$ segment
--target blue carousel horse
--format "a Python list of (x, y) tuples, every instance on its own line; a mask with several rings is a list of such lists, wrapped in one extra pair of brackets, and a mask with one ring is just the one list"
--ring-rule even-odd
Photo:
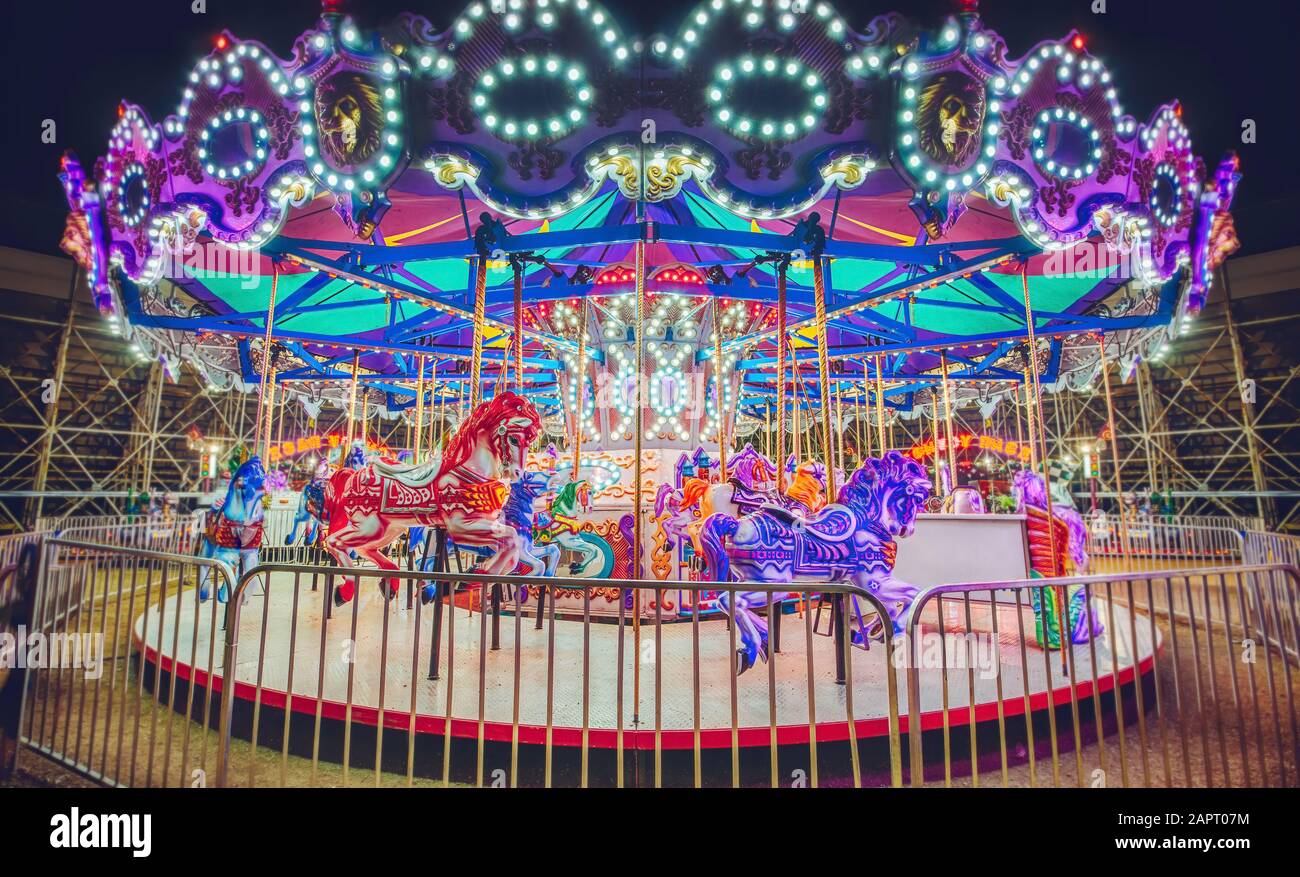
[[(554, 543), (535, 543), (534, 538), (534, 505), (537, 499), (547, 492), (551, 475), (545, 472), (525, 471), (519, 479), (511, 483), (508, 496), (502, 510), (502, 519), (516, 530), (521, 537), (520, 567), (515, 570), (515, 574), (534, 576), (554, 576), (561, 556), (561, 547)], [(414, 551), (426, 538), (427, 528), (414, 526), (411, 530), (409, 550)], [(465, 550), (481, 558), (489, 556), (490, 549), (478, 546), (452, 546)], [(428, 552), (419, 567), (423, 571), (430, 571), (435, 559)], [(434, 585), (426, 581), (421, 588), (431, 600)]]
[[(260, 459), (254, 456), (239, 466), (233, 474), (225, 496), (214, 504), (206, 517), (203, 536), (199, 546), (199, 556), (225, 562), (240, 575), (257, 566), (263, 533), (263, 497), (265, 493), (266, 471)], [(210, 570), (205, 567), (199, 573), (199, 599), (205, 601), (211, 596), (209, 582)], [(228, 597), (224, 583), (217, 591), (218, 602), (225, 602)]]
[(296, 542), (299, 526), (305, 524), (304, 544), (310, 546), (317, 543), (323, 519), (325, 479), (313, 479), (306, 484), (302, 491), (299, 504), (294, 517), (291, 529), (285, 540), (285, 545), (292, 545)]
[[(897, 539), (912, 535), (917, 515), (929, 496), (930, 484), (923, 466), (895, 451), (888, 451), (883, 459), (867, 459), (839, 491), (837, 502), (804, 519), (781, 507), (768, 506), (740, 519), (721, 513), (711, 515), (704, 524), (701, 539), (710, 574), (717, 581), (731, 581), (733, 565), (741, 580), (776, 584), (848, 581), (875, 594), (887, 610), (897, 636), (919, 589), (893, 576)], [(784, 600), (789, 592), (746, 591), (734, 594), (722, 593), (718, 605), (736, 621), (742, 641), (737, 657), (741, 674), (768, 655), (768, 625), (752, 610)]]

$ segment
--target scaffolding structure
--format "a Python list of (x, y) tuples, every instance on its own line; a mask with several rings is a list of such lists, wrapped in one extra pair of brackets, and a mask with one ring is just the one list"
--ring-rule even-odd
[[(0, 528), (30, 526), (37, 517), (123, 512), (142, 490), (165, 490), (182, 496), (203, 492), (202, 462), (209, 449), (251, 444), (256, 430), (257, 393), (211, 392), (187, 365), (172, 382), (161, 363), (143, 358), (92, 308), (86, 288), (69, 260), (0, 249), (0, 286), (5, 296), (0, 325)], [(1174, 339), (1166, 353), (1129, 371), (1110, 365), (1121, 478), (1126, 493), (1148, 502), (1154, 492), (1167, 513), (1259, 519), (1272, 529), (1300, 530), (1300, 356), (1292, 340), (1300, 317), (1300, 247), (1229, 261), (1217, 279), (1205, 310)], [(1091, 392), (1047, 393), (1044, 404), (1051, 458), (1072, 464), (1107, 440), (1105, 395), (1095, 386)], [(985, 421), (971, 406), (953, 411), (955, 429), (1016, 437), (1019, 427), (1015, 405), (1002, 404)], [(1115, 508), (1116, 498), (1111, 452), (1106, 447), (1096, 485), (1077, 475), (1072, 485), (1079, 507)], [(312, 423), (298, 403), (280, 401), (276, 430), (289, 437), (338, 429), (347, 412), (322, 410), (323, 424)], [(924, 415), (894, 422), (894, 447), (906, 448), (935, 436), (933, 419)], [(367, 432), (394, 446), (404, 446), (405, 421), (373, 418)]]
[[(259, 399), (255, 392), (212, 391), (186, 363), (172, 381), (162, 363), (137, 353), (115, 325), (95, 312), (85, 283), (71, 260), (0, 248), (0, 449), (0, 532), (32, 526), (39, 517), (123, 513), (139, 493), (165, 491), (191, 503), (211, 486), (202, 473), (205, 456), (216, 451), (222, 465), (233, 446), (253, 444)], [(311, 432), (337, 431), (347, 412), (323, 409), (320, 424), (312, 422), (299, 403), (282, 401), (275, 416), (277, 434), (292, 438)], [(368, 430), (382, 441), (400, 444), (402, 422), (375, 419)]]

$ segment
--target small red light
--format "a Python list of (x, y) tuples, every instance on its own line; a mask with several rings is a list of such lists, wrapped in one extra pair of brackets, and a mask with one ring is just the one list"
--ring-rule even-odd
[(228, 38), (224, 35), (220, 35), (216, 40), (216, 47), (221, 50), (226, 49), (228, 44)]
[(1073, 38), (1072, 43), (1074, 49), (1081, 51), (1085, 48), (1085, 40), (1081, 35), (1077, 35)]

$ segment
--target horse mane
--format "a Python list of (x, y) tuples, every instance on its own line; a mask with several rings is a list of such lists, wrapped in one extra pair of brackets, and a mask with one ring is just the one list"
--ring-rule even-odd
[(566, 483), (558, 490), (553, 504), (575, 501), (579, 481), (575, 481), (571, 480)]
[(708, 491), (710, 484), (706, 480), (692, 477), (686, 479), (682, 489), (683, 497), (681, 503), (681, 508), (686, 509), (696, 505)]
[(881, 515), (883, 498), (890, 488), (904, 485), (908, 482), (922, 482), (928, 487), (929, 481), (923, 466), (916, 460), (896, 451), (890, 450), (881, 458), (868, 458), (846, 481), (839, 491), (836, 501), (866, 515), (866, 520), (873, 521)]
[(536, 431), (540, 431), (541, 420), (532, 404), (522, 397), (508, 390), (495, 395), (491, 400), (476, 407), (450, 438), (444, 451), (436, 477), (440, 478), (448, 472), (464, 463), (471, 455), (475, 436), (487, 425), (515, 416), (530, 418)]
[(813, 468), (811, 464), (802, 464), (797, 467), (791, 482), (787, 487), (786, 492), (787, 496), (813, 510), (817, 510), (822, 486), (813, 473)]
[(1027, 468), (1023, 468), (1016, 472), (1013, 478), (1012, 487), (1017, 500), (1017, 512), (1023, 512), (1027, 505), (1045, 510), (1050, 502), (1050, 497), (1045, 483), (1039, 474)]

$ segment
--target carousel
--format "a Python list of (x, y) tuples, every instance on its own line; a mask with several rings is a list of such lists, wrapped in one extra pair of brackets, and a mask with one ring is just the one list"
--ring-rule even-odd
[[(890, 720), (876, 664), (845, 669), (909, 630), (911, 604), (932, 585), (1086, 572), (1085, 522), (1054, 482), (1042, 410), (1051, 393), (1109, 391), (1113, 374), (1154, 353), (1201, 310), (1215, 268), (1236, 246), (1229, 210), (1239, 176), (1233, 155), (1209, 166), (1193, 150), (1179, 102), (1137, 108), (1077, 31), (1010, 47), (965, 0), (945, 19), (920, 21), (892, 13), (863, 22), (827, 2), (708, 0), (655, 35), (628, 34), (595, 0), (474, 0), (444, 28), (416, 13), (364, 27), (344, 2), (325, 0), (322, 16), (289, 47), (223, 32), (176, 84), (177, 104), (163, 113), (124, 102), (101, 159), (64, 158), (62, 177), (71, 210), (65, 247), (83, 264), (99, 311), (148, 356), (197, 374), (212, 391), (257, 394), (258, 423), (209, 511), (202, 551), (248, 572), (264, 546), (307, 539), (317, 564), (561, 578), (566, 586), (484, 586), (332, 575), (308, 618), (272, 572), (239, 589), (241, 638), (294, 619), (299, 635), (265, 639), (256, 666), (223, 667), (208, 613), (233, 595), (200, 582), (202, 601), (177, 601), (184, 655), (137, 627), (147, 657), (198, 686), (234, 671), (235, 696), (329, 719), (367, 715), (436, 736), (572, 746), (698, 747), (769, 744), (769, 716), (782, 744), (884, 736)], [(441, 626), (391, 661), (431, 662), (407, 692), (357, 691), (314, 652), (327, 636), (402, 630)], [(591, 669), (591, 694), (554, 704), (499, 688), (449, 687), (448, 664), (477, 665), (480, 611), (507, 617), (483, 672), (544, 691), (546, 670), (633, 631), (633, 649)], [(1130, 681), (1148, 668), (1159, 643), (1111, 655), (1098, 607), (1064, 590), (1024, 610), (1044, 652), (1078, 649), (1080, 662), (1118, 661)], [(305, 453), (317, 464), (286, 494), (293, 533), (264, 533), (269, 462)], [(689, 661), (664, 661), (662, 702), (646, 680), (613, 664), (689, 644), (694, 631), (705, 638), (693, 724)], [(848, 684), (858, 718), (817, 721), (784, 702), (815, 654), (840, 686), (821, 689), (820, 716), (834, 716)], [(1042, 661), (1020, 681), (1027, 711), (1080, 695), (1055, 663)], [(343, 434), (287, 436), (275, 416), (287, 404), (346, 412)], [(971, 687), (969, 702), (927, 706), (922, 721), (985, 721), (992, 713), (992, 684)], [(380, 445), (365, 427), (375, 416), (406, 421), (407, 447)], [(829, 604), (815, 594), (829, 583), (851, 583), (877, 599)], [(737, 719), (712, 692), (762, 686)], [(988, 455), (1000, 461), (1004, 499), (970, 463)], [(689, 584), (735, 581), (792, 588), (713, 592)], [(544, 637), (542, 604), (549, 594), (556, 614)]]

